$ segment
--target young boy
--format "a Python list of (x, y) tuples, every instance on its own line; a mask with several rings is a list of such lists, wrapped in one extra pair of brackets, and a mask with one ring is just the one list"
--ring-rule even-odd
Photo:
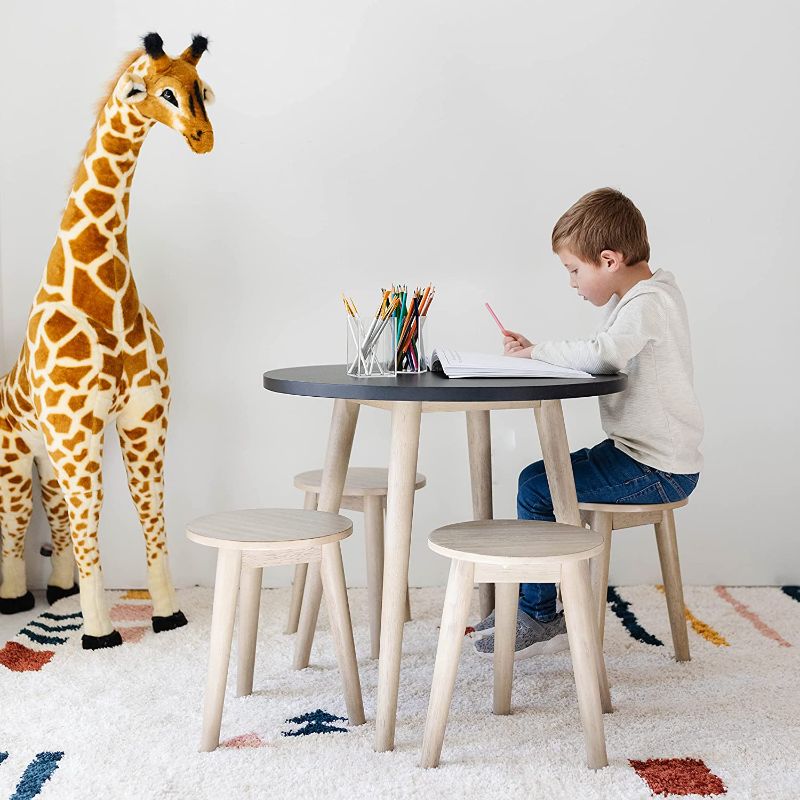
[[(650, 251), (645, 221), (633, 203), (619, 191), (604, 187), (583, 196), (557, 221), (552, 234), (552, 247), (569, 274), (570, 287), (595, 306), (608, 306), (606, 318), (598, 333), (588, 341), (551, 341), (534, 344), (522, 335), (509, 331), (503, 342), (506, 355), (536, 359), (597, 374), (625, 372), (629, 378), (625, 392), (599, 397), (601, 425), (609, 438), (592, 448), (570, 454), (579, 502), (647, 504), (677, 501), (688, 496), (696, 486), (703, 460), (698, 448), (703, 434), (702, 414), (693, 390), (691, 349), (686, 305), (671, 273), (649, 268)], [(557, 613), (554, 584), (521, 584), (514, 656), (518, 659), (568, 648), (563, 612)], [(519, 519), (554, 520), (553, 507), (543, 461), (528, 465), (520, 474), (517, 501)], [(480, 655), (492, 656), (494, 647), (494, 613), (475, 626), (475, 647)]]

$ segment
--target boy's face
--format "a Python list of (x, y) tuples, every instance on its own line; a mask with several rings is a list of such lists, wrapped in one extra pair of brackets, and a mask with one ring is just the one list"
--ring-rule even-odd
[(561, 248), (556, 253), (569, 274), (570, 287), (576, 289), (580, 296), (594, 305), (600, 307), (608, 303), (614, 293), (614, 271), (601, 259), (601, 264), (594, 264), (583, 261), (566, 248)]

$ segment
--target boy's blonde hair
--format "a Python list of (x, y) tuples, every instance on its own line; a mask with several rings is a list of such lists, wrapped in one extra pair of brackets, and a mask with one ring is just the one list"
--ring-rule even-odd
[(562, 248), (567, 248), (582, 260), (595, 264), (600, 263), (600, 253), (604, 250), (610, 250), (624, 254), (624, 264), (630, 265), (649, 260), (650, 250), (644, 218), (632, 201), (618, 190), (610, 188), (601, 188), (588, 193), (575, 202), (558, 220), (552, 232), (552, 248), (555, 253)]

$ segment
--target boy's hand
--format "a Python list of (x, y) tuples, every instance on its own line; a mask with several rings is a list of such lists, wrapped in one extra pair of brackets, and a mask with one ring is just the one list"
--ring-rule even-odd
[(508, 356), (523, 357), (530, 358), (530, 354), (535, 344), (521, 334), (507, 330), (506, 334), (503, 338), (504, 346), (504, 355)]

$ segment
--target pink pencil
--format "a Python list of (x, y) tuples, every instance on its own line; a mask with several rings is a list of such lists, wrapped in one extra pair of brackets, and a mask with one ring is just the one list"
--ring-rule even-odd
[(507, 331), (504, 327), (495, 313), (487, 301), (485, 305), (487, 309), (497, 324), (503, 334), (507, 336), (511, 334)]

